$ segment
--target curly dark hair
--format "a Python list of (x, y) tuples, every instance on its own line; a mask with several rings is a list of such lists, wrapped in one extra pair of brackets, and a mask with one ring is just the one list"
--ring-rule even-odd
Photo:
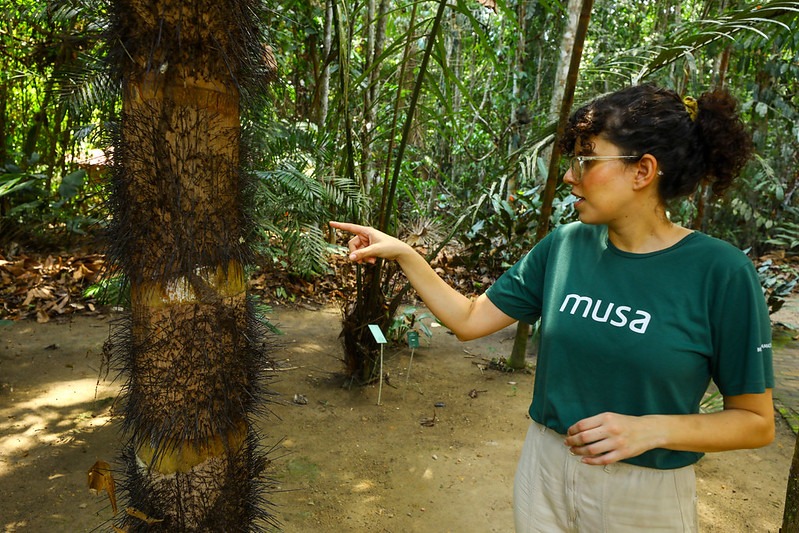
[(704, 93), (697, 101), (698, 108), (695, 117), (691, 116), (681, 97), (674, 91), (649, 84), (630, 87), (602, 96), (580, 108), (571, 117), (559, 144), (564, 154), (572, 154), (586, 147), (591, 137), (600, 135), (620, 148), (625, 155), (651, 154), (657, 159), (662, 175), (659, 185), (659, 195), (665, 201), (692, 194), (702, 181), (711, 184), (714, 194), (720, 195), (732, 184), (751, 156), (753, 148), (751, 137), (737, 112), (737, 102), (726, 90), (715, 90)]

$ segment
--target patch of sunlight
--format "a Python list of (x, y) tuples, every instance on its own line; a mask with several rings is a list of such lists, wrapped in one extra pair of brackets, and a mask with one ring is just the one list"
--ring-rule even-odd
[(373, 482), (369, 480), (363, 480), (354, 484), (352, 488), (352, 492), (357, 493), (365, 492), (372, 489), (374, 486)]
[(42, 394), (26, 402), (21, 402), (14, 405), (15, 409), (39, 409), (46, 406), (63, 407), (77, 404), (90, 402), (94, 400), (97, 389), (97, 380), (94, 378), (87, 378), (76, 380), (54, 384), (50, 387)]
[(13, 522), (5, 524), (4, 529), (4, 533), (11, 533), (15, 532), (20, 528), (24, 528), (28, 526), (28, 521), (21, 521)]
[(325, 353), (326, 349), (324, 346), (318, 343), (310, 342), (303, 342), (298, 344), (291, 347), (291, 350), (296, 353), (305, 353), (309, 351), (320, 353)]
[[(108, 390), (98, 390), (96, 380), (89, 378), (51, 384), (44, 392), (28, 400), (18, 402), (0, 410), (0, 449), (6, 457), (23, 457), (37, 445), (61, 445), (76, 441), (74, 434), (83, 429), (102, 426), (109, 422), (111, 416), (107, 413), (96, 417), (88, 409), (104, 412), (114, 399), (105, 397), (96, 398), (95, 394), (108, 395)], [(0, 463), (0, 476), (7, 470), (7, 465)]]
[[(73, 421), (72, 425), (66, 429), (50, 423), (60, 416), (57, 412), (49, 411), (35, 414), (31, 413), (23, 417), (17, 417), (10, 431), (14, 433), (0, 437), (0, 447), (5, 455), (20, 454), (31, 449), (38, 444), (57, 445), (74, 442), (74, 436), (68, 435), (82, 428), (93, 428), (103, 426), (111, 420), (108, 416), (94, 418), (87, 422), (82, 421), (79, 412), (65, 415)], [(6, 433), (9, 429), (0, 425), (0, 430)]]

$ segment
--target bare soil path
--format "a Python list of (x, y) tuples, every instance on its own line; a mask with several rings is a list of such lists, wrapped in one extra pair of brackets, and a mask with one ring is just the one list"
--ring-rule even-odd
[[(277, 308), (270, 318), (284, 331), (274, 355), (279, 368), (270, 387), (280, 395), (270, 407), (274, 415), (258, 422), (267, 446), (281, 443), (273, 455), (271, 477), (276, 479), (271, 500), (286, 532), (512, 532), (512, 480), (518, 453), (529, 421), (526, 414), (532, 388), (532, 375), (503, 373), (486, 367), (489, 359), (509, 353), (513, 334), (512, 328), (478, 341), (460, 343), (442, 328), (435, 328), (433, 338), (415, 350), (409, 379), (410, 350), (406, 347), (386, 348), (385, 363), (391, 382), (383, 385), (381, 405), (377, 406), (378, 386), (343, 388), (338, 309), (325, 307), (318, 310)], [(87, 471), (98, 458), (114, 464), (121, 441), (112, 406), (122, 384), (101, 372), (102, 346), (108, 335), (109, 319), (75, 316), (65, 323), (22, 321), (0, 327), (0, 532), (110, 531), (111, 510), (106, 497), (92, 495), (86, 488)], [(795, 435), (778, 415), (778, 437), (772, 445), (762, 449), (707, 455), (698, 465), (699, 508), (702, 532), (777, 532), (781, 522), (784, 494)]]

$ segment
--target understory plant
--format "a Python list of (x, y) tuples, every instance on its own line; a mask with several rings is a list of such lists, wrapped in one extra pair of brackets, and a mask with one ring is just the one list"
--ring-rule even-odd
[(327, 262), (332, 246), (325, 230), (328, 221), (338, 214), (354, 213), (365, 202), (357, 183), (345, 176), (331, 175), (336, 155), (330, 138), (313, 123), (298, 123), (274, 122), (264, 126), (253, 124), (259, 149), (259, 169), (254, 172), (257, 179), (254, 213), (258, 238), (255, 244), (256, 251), (267, 261), (277, 264), (283, 269), (306, 278), (325, 273), (328, 267)]

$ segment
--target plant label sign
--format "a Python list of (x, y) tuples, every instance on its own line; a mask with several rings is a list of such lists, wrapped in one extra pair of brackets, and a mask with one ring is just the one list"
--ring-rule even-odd
[(379, 326), (375, 324), (370, 324), (368, 326), (371, 333), (375, 340), (379, 344), (383, 344), (387, 343), (387, 341)]
[(407, 340), (409, 348), (418, 348), (420, 344), (419, 343), (419, 336), (418, 332), (414, 331), (409, 331), (407, 334)]

